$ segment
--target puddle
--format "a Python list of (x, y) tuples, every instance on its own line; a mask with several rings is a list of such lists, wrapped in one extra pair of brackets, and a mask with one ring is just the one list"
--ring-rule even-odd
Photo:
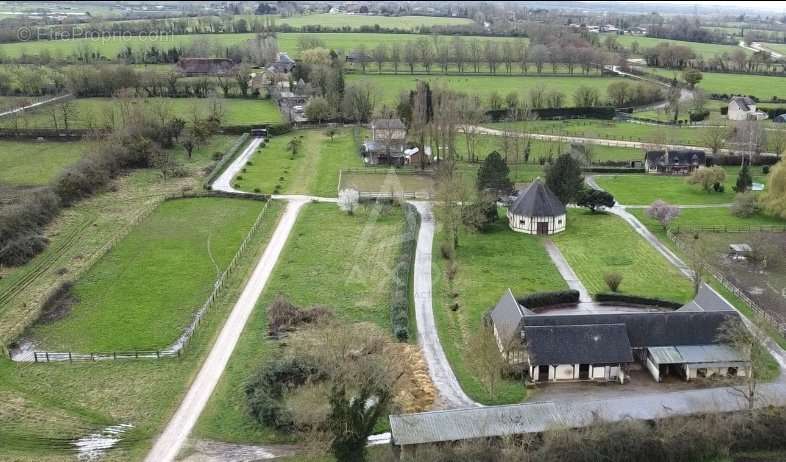
[(133, 425), (127, 424), (119, 424), (121, 425), (109, 426), (98, 432), (87, 435), (77, 440), (72, 443), (76, 450), (79, 461), (97, 461), (103, 456), (106, 451), (116, 446), (121, 440), (123, 434), (133, 428)]

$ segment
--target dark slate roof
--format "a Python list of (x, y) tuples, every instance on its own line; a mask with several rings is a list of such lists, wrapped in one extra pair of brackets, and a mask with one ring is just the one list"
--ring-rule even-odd
[(277, 60), (270, 64), (267, 69), (272, 72), (283, 73), (287, 73), (291, 71), (296, 65), (295, 61), (290, 58), (287, 53), (279, 53)]
[(713, 289), (709, 286), (703, 283), (702, 283), (696, 296), (691, 302), (678, 309), (678, 311), (703, 311), (707, 312), (712, 311), (721, 311), (732, 312), (736, 309), (731, 305)]
[(678, 310), (673, 312), (617, 313), (563, 315), (556, 314), (544, 315), (524, 315), (523, 325), (528, 326), (550, 326), (600, 324), (625, 324), (630, 344), (637, 348), (653, 346), (697, 345), (708, 345), (718, 343), (717, 336), (719, 328), (726, 320), (740, 316), (734, 311), (705, 311), (699, 312)]
[(498, 336), (504, 347), (512, 346), (513, 342), (520, 338), (520, 324), (525, 314), (535, 314), (518, 303), (511, 290), (509, 288), (500, 299), (490, 314), (493, 323), (497, 330)]
[(628, 337), (625, 324), (593, 324), (589, 325), (530, 326), (524, 327), (527, 343), (527, 348), (531, 363), (536, 365), (575, 364), (602, 364), (629, 363), (633, 362), (631, 346)]
[(648, 163), (652, 163), (670, 165), (687, 165), (695, 163), (704, 164), (706, 157), (706, 152), (699, 150), (687, 150), (673, 150), (665, 151), (661, 150), (647, 151), (645, 155), (645, 159)]
[(781, 114), (772, 119), (775, 122), (780, 122), (778, 123), (786, 122), (786, 114)]
[(395, 118), (391, 119), (374, 119), (372, 122), (372, 127), (382, 129), (387, 129), (402, 130), (406, 128), (406, 127), (400, 119)]
[(369, 55), (358, 51), (352, 51), (345, 57), (346, 61), (355, 62), (361, 62), (363, 61), (368, 62), (372, 62), (373, 58)]
[(180, 58), (176, 65), (176, 69), (180, 72), (187, 74), (222, 75), (231, 71), (235, 66), (234, 62), (230, 59), (220, 58)]
[(524, 189), (520, 191), (517, 198), (510, 207), (510, 212), (516, 215), (532, 217), (548, 217), (564, 215), (566, 211), (565, 207), (556, 196), (546, 186), (541, 180), (536, 180)]
[(736, 102), (741, 109), (745, 111), (752, 110), (749, 106), (757, 104), (749, 97), (745, 96), (736, 96), (731, 99), (731, 101)]

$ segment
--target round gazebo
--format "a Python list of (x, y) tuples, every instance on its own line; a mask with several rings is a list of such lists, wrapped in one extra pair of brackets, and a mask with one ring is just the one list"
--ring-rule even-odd
[(565, 230), (566, 222), (566, 209), (559, 199), (548, 188), (541, 180), (537, 179), (519, 192), (517, 199), (510, 206), (507, 213), (510, 228), (515, 231), (530, 234), (551, 235)]

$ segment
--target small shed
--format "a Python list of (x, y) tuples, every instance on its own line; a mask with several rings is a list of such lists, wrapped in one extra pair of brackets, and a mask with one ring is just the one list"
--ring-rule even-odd
[(733, 259), (739, 259), (744, 260), (751, 256), (753, 251), (752, 247), (748, 244), (744, 243), (740, 243), (736, 244), (729, 244), (729, 256)]
[(507, 213), (510, 228), (515, 231), (529, 234), (550, 235), (564, 231), (566, 226), (566, 208), (559, 199), (539, 178), (519, 192), (517, 199), (510, 206)]
[(773, 118), (773, 122), (778, 123), (786, 123), (786, 114), (781, 114)]

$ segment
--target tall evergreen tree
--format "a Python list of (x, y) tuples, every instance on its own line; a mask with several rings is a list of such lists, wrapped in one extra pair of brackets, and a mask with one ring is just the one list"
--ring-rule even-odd
[(752, 187), (753, 182), (749, 167), (747, 162), (743, 164), (743, 165), (739, 172), (734, 189), (736, 193), (744, 193)]
[(546, 185), (560, 200), (565, 205), (576, 201), (579, 192), (583, 189), (583, 178), (580, 164), (568, 152), (558, 157), (546, 170)]
[(497, 196), (510, 193), (514, 187), (509, 177), (509, 168), (506, 162), (498, 152), (494, 151), (487, 156), (478, 170), (477, 179), (477, 187), (479, 191), (483, 191), (488, 190), (494, 192)]

